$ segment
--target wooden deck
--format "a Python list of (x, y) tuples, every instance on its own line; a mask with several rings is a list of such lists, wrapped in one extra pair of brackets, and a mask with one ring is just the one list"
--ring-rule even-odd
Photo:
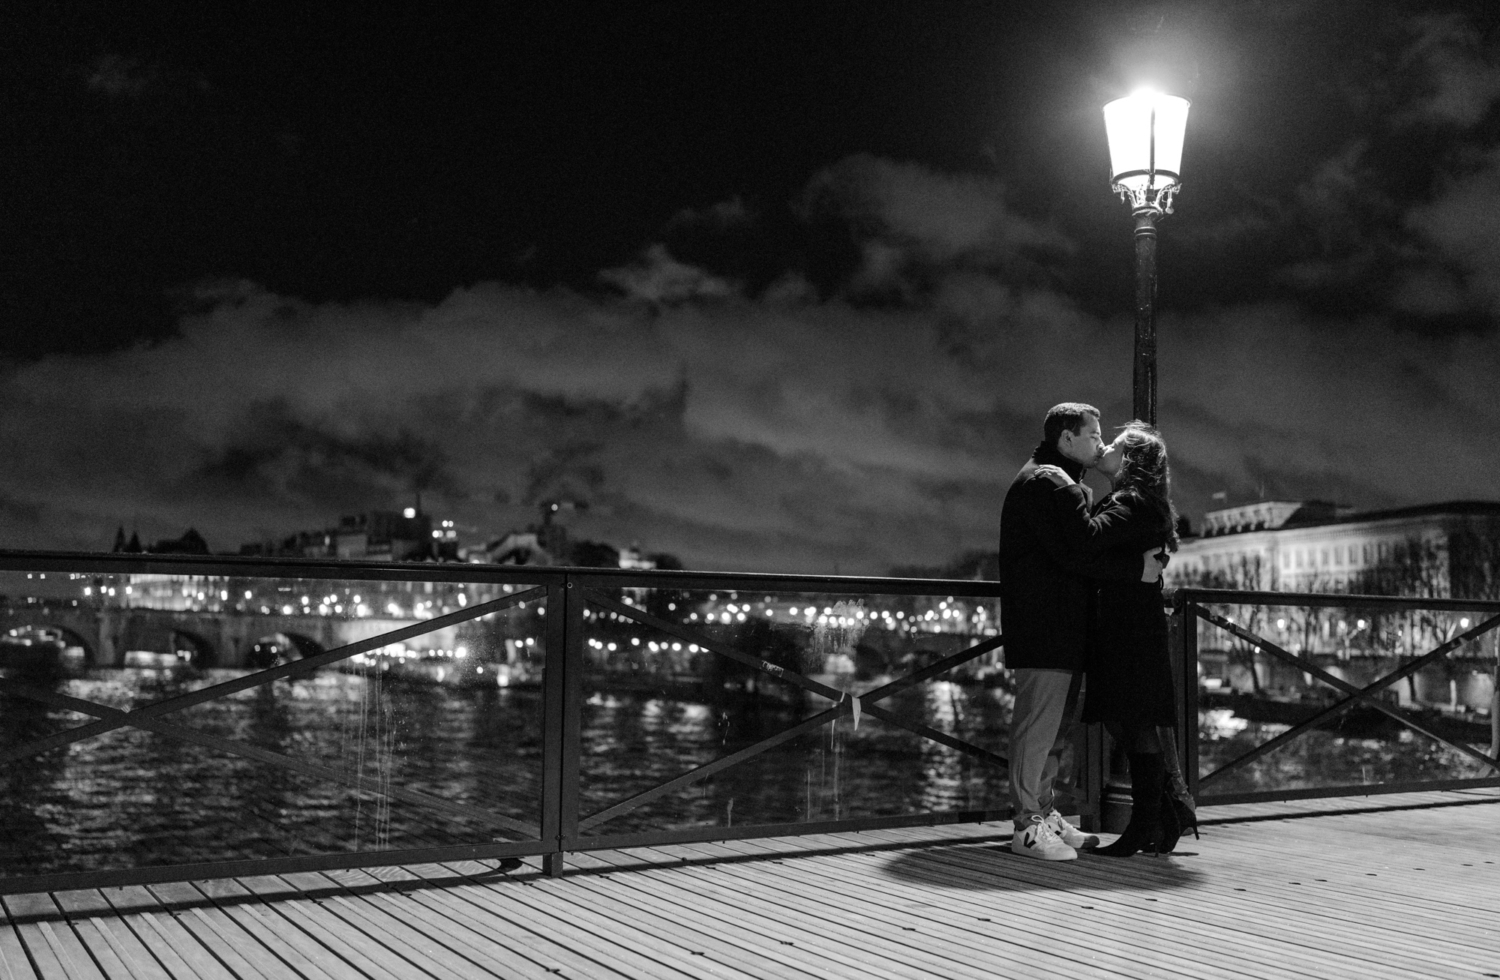
[(1500, 976), (1500, 791), (1473, 791), (1206, 809), (1203, 840), (1186, 839), (1173, 857), (1046, 864), (1010, 855), (1004, 826), (969, 825), (570, 855), (570, 873), (550, 880), (530, 866), (504, 875), (478, 864), (305, 874), (5, 897), (0, 933), (0, 978), (306, 978), (310, 980), (507, 977), (752, 978), (1127, 978), (1472, 978)]

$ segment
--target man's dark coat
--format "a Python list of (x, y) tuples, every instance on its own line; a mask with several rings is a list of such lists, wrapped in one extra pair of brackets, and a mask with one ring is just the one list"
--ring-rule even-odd
[(1082, 467), (1062, 455), (1053, 444), (1042, 443), (1019, 472), (1008, 491), (1002, 508), (999, 559), (1001, 586), (1001, 623), (1007, 667), (1084, 670), (1090, 625), (1095, 613), (1095, 595), (1097, 581), (1139, 582), (1143, 572), (1144, 556), (1111, 552), (1089, 554), (1091, 493), (1081, 483), (1061, 488), (1035, 470), (1044, 463), (1059, 466), (1077, 481), (1082, 479)]

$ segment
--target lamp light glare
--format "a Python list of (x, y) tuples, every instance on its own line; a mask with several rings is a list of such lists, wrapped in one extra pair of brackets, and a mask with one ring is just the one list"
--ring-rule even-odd
[(1190, 102), (1183, 98), (1162, 94), (1149, 89), (1142, 89), (1127, 97), (1109, 102), (1103, 109), (1110, 152), (1112, 184), (1116, 190), (1129, 195), (1136, 207), (1152, 202), (1158, 194), (1169, 196), (1181, 185), (1181, 167), (1186, 125)]

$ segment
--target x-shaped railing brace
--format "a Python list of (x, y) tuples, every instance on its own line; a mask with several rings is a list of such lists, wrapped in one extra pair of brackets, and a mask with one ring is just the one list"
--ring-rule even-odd
[(1500, 624), (1500, 615), (1494, 616), (1459, 634), (1418, 658), (1362, 688), (1358, 688), (1309, 661), (1293, 654), (1196, 603), (1191, 603), (1189, 611), (1238, 637), (1255, 647), (1318, 678), (1348, 696), (1200, 779), (1200, 785), (1217, 779), (1273, 751), (1321, 723), (1346, 712), (1361, 703), (1367, 703), (1407, 727), (1488, 765), (1500, 769), (1500, 761), (1466, 745), (1448, 740), (1398, 709), (1373, 697), (1377, 692), (1407, 677)]
[(594, 589), (585, 589), (585, 601), (765, 673), (834, 702), (833, 706), (774, 736), (689, 771), (673, 779), (585, 817), (579, 821), (579, 831), (594, 827), (669, 793), (702, 780), (853, 712), (853, 700), (858, 700), (861, 712), (999, 767), (1008, 766), (1006, 758), (970, 744), (928, 726), (906, 720), (879, 706), (878, 702), (1003, 645), (1003, 636), (993, 637), (871, 691), (856, 695), (821, 683), (682, 626), (651, 615), (638, 608), (618, 602)]

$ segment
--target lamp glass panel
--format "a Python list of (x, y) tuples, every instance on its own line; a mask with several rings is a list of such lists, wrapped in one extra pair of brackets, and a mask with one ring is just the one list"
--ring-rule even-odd
[[(1111, 156), (1112, 176), (1119, 183), (1119, 175), (1135, 171), (1165, 171), (1179, 176), (1189, 102), (1185, 99), (1153, 93), (1140, 93), (1109, 103), (1103, 108)], [(1155, 116), (1155, 159), (1153, 168), (1151, 140), (1154, 110)]]

